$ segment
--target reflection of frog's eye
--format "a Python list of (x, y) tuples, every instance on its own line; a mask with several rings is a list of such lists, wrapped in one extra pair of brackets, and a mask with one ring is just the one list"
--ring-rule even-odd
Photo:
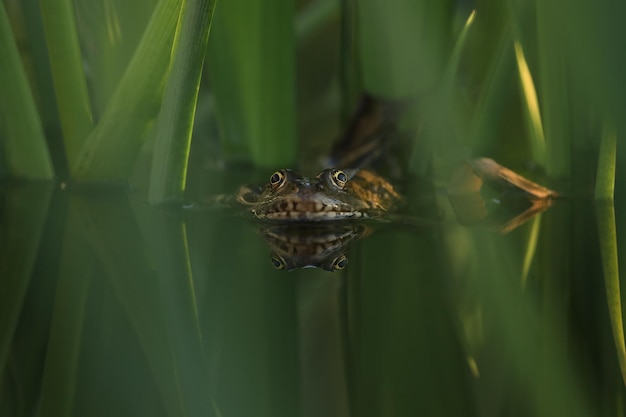
[(331, 178), (334, 184), (339, 188), (344, 188), (348, 180), (347, 176), (344, 171), (337, 169), (335, 169), (331, 171)]
[(283, 269), (286, 267), (286, 263), (283, 258), (275, 254), (273, 254), (271, 258), (271, 262), (274, 268), (282, 270)]
[(342, 254), (333, 261), (332, 266), (333, 270), (337, 271), (342, 270), (346, 267), (348, 263), (348, 259), (347, 256)]
[(282, 170), (274, 173), (270, 178), (270, 183), (273, 189), (276, 189), (280, 187), (285, 183), (286, 175), (284, 170)]

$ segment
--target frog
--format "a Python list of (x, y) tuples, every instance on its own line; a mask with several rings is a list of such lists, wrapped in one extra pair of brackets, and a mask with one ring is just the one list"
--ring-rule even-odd
[(392, 212), (402, 205), (403, 199), (390, 182), (370, 169), (351, 169), (325, 168), (314, 177), (306, 177), (291, 169), (281, 169), (271, 175), (267, 184), (258, 187), (242, 186), (237, 193), (236, 200), (242, 206), (256, 219), (269, 222), (294, 223), (312, 223), (381, 218), (387, 213)]

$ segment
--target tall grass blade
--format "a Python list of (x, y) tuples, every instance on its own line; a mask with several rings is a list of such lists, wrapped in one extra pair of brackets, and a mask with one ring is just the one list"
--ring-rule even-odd
[(181, 0), (161, 0), (155, 9), (138, 47), (104, 112), (97, 126), (88, 138), (78, 158), (70, 168), (76, 181), (125, 181), (130, 176), (137, 156), (147, 132), (160, 107), (164, 83), (169, 67), (171, 48), (177, 21)]
[(615, 218), (615, 210), (612, 201), (599, 201), (596, 206), (596, 210), (599, 236), (599, 240), (607, 301), (609, 310), (609, 314), (616, 352), (624, 384), (626, 385), (626, 347), (623, 323), (623, 310), (621, 304), (621, 295), (618, 260), (618, 253), (617, 238)]
[(151, 203), (159, 203), (169, 199), (182, 199), (186, 183), (187, 165), (198, 93), (213, 11), (216, 0), (185, 0), (182, 5), (174, 45), (172, 69), (164, 95), (164, 99), (156, 126), (156, 140), (154, 148), (150, 182), (149, 199)]
[(6, 163), (9, 169), (9, 174), (14, 176), (40, 180), (48, 180), (54, 178), (54, 171), (39, 116), (20, 58), (11, 30), (4, 4), (0, 4), (0, 92), (0, 143), (3, 143), (6, 154)]
[(72, 0), (40, 0), (41, 13), (47, 42), (58, 107), (64, 138), (66, 152), (69, 164), (75, 163), (84, 144), (93, 127), (92, 115), (83, 66), (74, 13), (74, 5)]
[(270, 2), (259, 0), (229, 0), (220, 4), (215, 13), (208, 50), (211, 81), (217, 104), (217, 109), (224, 149), (230, 155), (249, 156), (256, 165), (266, 167), (284, 166), (293, 163), (297, 149), (295, 101), (295, 37), (293, 24), (294, 4), (288, 1)]
[(603, 200), (612, 201), (614, 196), (616, 164), (616, 157), (617, 135), (616, 128), (606, 122), (604, 130), (601, 140), (597, 169), (595, 189), (595, 196), (596, 200)]
[(523, 94), (527, 119), (530, 132), (530, 140), (534, 162), (545, 167), (546, 159), (546, 149), (543, 125), (534, 81), (523, 51), (520, 43), (517, 40), (514, 44), (515, 55), (518, 68), (520, 84)]

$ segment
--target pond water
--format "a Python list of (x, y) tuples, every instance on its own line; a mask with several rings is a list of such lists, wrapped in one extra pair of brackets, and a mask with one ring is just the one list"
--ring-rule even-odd
[(257, 225), (227, 210), (173, 210), (151, 207), (139, 196), (120, 191), (74, 192), (47, 185), (5, 185), (2, 192), (0, 308), (0, 414), (10, 416), (42, 415), (61, 416), (136, 415), (167, 416), (456, 416), (618, 416), (624, 410), (623, 343), (619, 282), (617, 275), (615, 233), (625, 226), (614, 222), (613, 205), (594, 204), (591, 199), (564, 199), (505, 234), (484, 227), (468, 228), (458, 224), (445, 198), (437, 197), (437, 221), (380, 225), (358, 234), (345, 249), (348, 265), (333, 273), (318, 269), (279, 270), (274, 267), (268, 240)]

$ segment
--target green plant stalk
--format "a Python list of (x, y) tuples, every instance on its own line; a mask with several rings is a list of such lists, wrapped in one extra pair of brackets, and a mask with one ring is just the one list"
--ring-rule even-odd
[(83, 69), (83, 65), (73, 9), (73, 2), (69, 0), (40, 0), (41, 13), (47, 42), (55, 91), (64, 138), (67, 157), (70, 165), (75, 162), (86, 140), (93, 128), (93, 122), (86, 82)]
[(228, 0), (217, 8), (208, 49), (211, 79), (217, 105), (218, 117), (225, 151), (232, 153), (247, 153), (256, 165), (271, 168), (292, 164), (295, 159), (297, 146), (296, 133), (295, 69), (295, 37), (293, 25), (294, 3), (289, 1), (268, 2), (261, 0)]
[(173, 62), (161, 109), (156, 126), (156, 139), (153, 155), (150, 181), (149, 200), (154, 204), (170, 199), (182, 199), (186, 182), (188, 157), (191, 141), (198, 93), (214, 7), (217, 0), (184, 0), (181, 9), (177, 31), (174, 42)]
[(100, 121), (88, 139), (74, 164), (70, 166), (74, 179), (78, 181), (98, 181), (103, 182), (126, 181), (132, 172), (136, 158), (148, 130), (160, 107), (164, 83), (169, 67), (171, 47), (174, 36), (181, 0), (161, 0), (157, 5), (137, 49), (104, 112)]
[(623, 380), (626, 385), (626, 347), (623, 324), (623, 313), (621, 303), (621, 293), (619, 275), (617, 238), (615, 218), (615, 210), (612, 201), (605, 200), (597, 203), (596, 210), (598, 224), (599, 242), (602, 260), (608, 309), (615, 346), (617, 356)]
[(30, 179), (43, 180), (51, 180), (54, 176), (54, 171), (39, 116), (28, 83), (13, 36), (5, 9), (4, 4), (0, 4), (0, 69), (0, 124), (0, 134), (6, 154), (6, 162), (11, 175)]
[(612, 201), (614, 197), (615, 176), (616, 168), (616, 157), (617, 133), (614, 126), (609, 126), (607, 122), (601, 139), (596, 178), (595, 191), (595, 200), (608, 200)]

